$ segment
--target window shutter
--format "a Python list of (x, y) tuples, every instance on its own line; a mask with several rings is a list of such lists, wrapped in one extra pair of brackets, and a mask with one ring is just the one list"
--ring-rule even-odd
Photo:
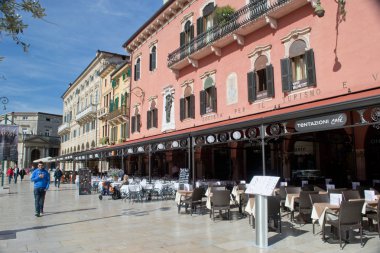
[(307, 78), (308, 86), (312, 86), (316, 85), (316, 76), (315, 67), (314, 54), (313, 49), (312, 49), (305, 51), (305, 57), (307, 73)]
[(138, 61), (136, 69), (137, 71), (136, 77), (138, 81), (140, 78), (140, 63), (141, 65), (140, 61)]
[(180, 100), (180, 119), (182, 122), (185, 118), (185, 100), (186, 99), (182, 98)]
[(157, 128), (158, 126), (158, 109), (156, 108), (152, 110), (153, 116), (153, 122), (152, 126)]
[(152, 124), (151, 119), (151, 112), (153, 111), (147, 111), (147, 129), (150, 129), (151, 127), (151, 122)]
[(195, 119), (195, 97), (194, 95), (190, 95), (190, 117), (194, 119)]
[(137, 64), (135, 64), (134, 67), (134, 81), (137, 81)]
[(153, 69), (153, 55), (151, 52), (149, 55), (149, 71), (152, 71)]
[(141, 119), (140, 114), (139, 114), (137, 115), (136, 116), (136, 124), (137, 122), (136, 127), (136, 131), (139, 132), (140, 132), (140, 117)]
[(130, 77), (131, 75), (131, 71), (130, 67), (128, 67), (127, 72), (127, 77)]
[(250, 103), (256, 100), (256, 75), (254, 71), (250, 72), (247, 73), (248, 93), (248, 100)]
[(201, 34), (202, 32), (203, 34), (203, 17), (201, 17), (197, 19), (197, 36)]
[(215, 86), (212, 86), (211, 89), (212, 102), (212, 106), (213, 112), (217, 112), (217, 90)]
[(136, 118), (137, 117), (133, 116), (131, 118), (132, 123), (131, 127), (131, 131), (133, 134), (136, 130)]
[(194, 25), (191, 25), (190, 30), (190, 38), (193, 39), (194, 37)]
[(185, 43), (185, 32), (181, 32), (180, 35), (180, 47), (182, 47)]
[(291, 72), (291, 63), (289, 58), (283, 58), (285, 59), (281, 59), (281, 68), (282, 82), (282, 86), (283, 92), (287, 92), (291, 91), (291, 79), (292, 81)]
[(203, 90), (201, 90), (200, 93), (200, 114), (203, 115), (206, 113), (206, 92)]
[(155, 49), (152, 53), (152, 70), (155, 70), (156, 68), (156, 59), (157, 59), (156, 55), (156, 51)]
[(266, 66), (266, 76), (267, 92), (267, 96), (270, 97), (274, 97), (274, 80), (273, 67), (271, 63), (270, 65)]

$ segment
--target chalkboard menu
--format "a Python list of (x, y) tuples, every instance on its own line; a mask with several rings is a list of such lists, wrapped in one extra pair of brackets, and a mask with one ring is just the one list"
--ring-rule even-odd
[(91, 171), (87, 169), (79, 169), (78, 176), (79, 174), (79, 195), (87, 195), (91, 194)]
[(188, 184), (189, 182), (189, 169), (187, 168), (181, 168), (179, 174), (179, 184)]

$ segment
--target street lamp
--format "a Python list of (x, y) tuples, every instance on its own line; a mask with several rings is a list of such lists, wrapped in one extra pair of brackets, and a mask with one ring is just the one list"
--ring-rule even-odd
[(6, 105), (9, 101), (9, 99), (7, 97), (3, 96), (4, 97), (0, 97), (0, 100), (3, 105), (3, 110), (6, 110)]

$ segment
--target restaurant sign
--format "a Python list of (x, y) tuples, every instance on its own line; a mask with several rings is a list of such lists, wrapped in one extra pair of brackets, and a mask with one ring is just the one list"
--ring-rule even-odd
[(300, 132), (309, 131), (323, 130), (340, 127), (345, 125), (347, 121), (347, 117), (345, 113), (341, 113), (337, 114), (331, 115), (326, 115), (321, 117), (313, 118), (309, 119), (301, 120), (295, 122), (295, 127), (296, 131)]

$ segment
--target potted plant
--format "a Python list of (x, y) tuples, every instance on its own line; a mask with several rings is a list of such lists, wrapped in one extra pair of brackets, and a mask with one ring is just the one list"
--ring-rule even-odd
[(231, 20), (232, 16), (235, 12), (235, 9), (232, 7), (228, 5), (226, 6), (216, 7), (215, 12), (215, 22), (221, 26), (225, 25)]
[(115, 180), (113, 181), (118, 181), (119, 173), (120, 175), (121, 171), (120, 169), (110, 169), (107, 173), (108, 176), (113, 178)]

